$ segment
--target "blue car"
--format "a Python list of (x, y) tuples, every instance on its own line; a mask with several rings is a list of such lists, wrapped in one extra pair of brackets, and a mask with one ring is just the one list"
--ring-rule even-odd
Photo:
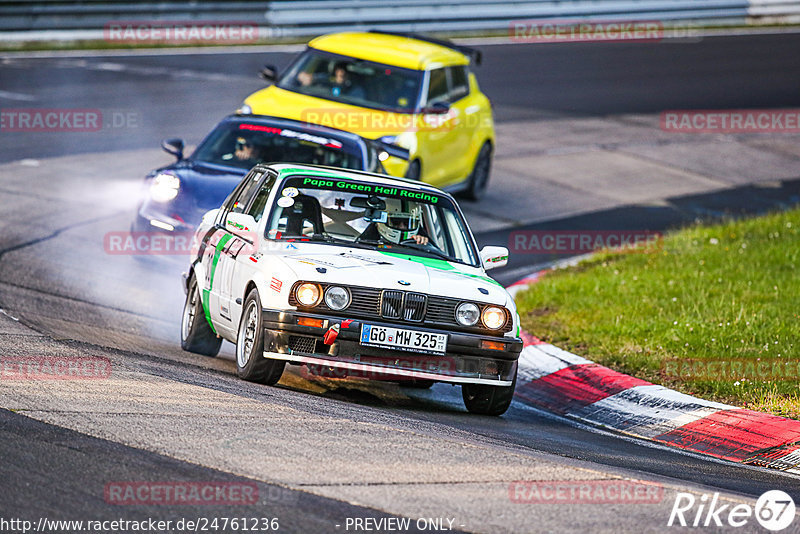
[(207, 211), (219, 207), (252, 167), (260, 163), (281, 162), (312, 164), (383, 173), (381, 162), (389, 156), (408, 158), (408, 152), (400, 147), (362, 138), (354, 134), (321, 126), (267, 116), (247, 116), (231, 115), (222, 120), (206, 137), (189, 157), (183, 157), (184, 144), (181, 139), (169, 139), (162, 142), (162, 148), (177, 158), (175, 163), (152, 171), (145, 178), (144, 195), (131, 228), (132, 232), (192, 232)]

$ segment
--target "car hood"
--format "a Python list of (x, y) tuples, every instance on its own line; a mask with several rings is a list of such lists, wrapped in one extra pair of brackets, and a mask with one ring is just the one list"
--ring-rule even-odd
[(418, 131), (424, 118), (420, 115), (393, 112), (355, 106), (285, 90), (273, 85), (250, 95), (244, 103), (250, 107), (253, 114), (276, 116), (325, 126), (354, 133), (366, 139), (376, 139), (386, 136), (396, 136), (405, 131)]
[(509, 306), (513, 305), (507, 292), (500, 284), (485, 275), (481, 269), (433, 258), (356, 248), (321, 246), (313, 245), (307, 248), (305, 244), (301, 248), (277, 256), (295, 273), (298, 280), (314, 281), (383, 289), (395, 289)]
[(194, 209), (202, 212), (219, 207), (247, 173), (245, 169), (228, 168), (190, 160), (185, 160), (161, 170), (161, 172), (167, 171), (178, 176), (181, 182), (181, 198), (193, 199), (195, 205)]

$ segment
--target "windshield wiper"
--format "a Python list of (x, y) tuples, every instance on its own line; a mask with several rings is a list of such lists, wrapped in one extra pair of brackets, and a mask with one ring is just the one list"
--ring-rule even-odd
[(348, 241), (333, 237), (327, 234), (314, 234), (310, 235), (283, 235), (277, 240), (283, 241), (294, 240), (298, 240), (310, 242), (338, 242), (349, 243)]
[(392, 248), (397, 247), (409, 248), (414, 250), (433, 255), (444, 260), (460, 262), (454, 258), (435, 249), (422, 248), (425, 246), (414, 243), (402, 244), (389, 243), (383, 240), (357, 239), (353, 244), (363, 244), (375, 246), (387, 245)]
[(440, 251), (435, 249), (423, 248), (425, 246), (420, 244), (413, 243), (401, 244), (397, 246), (409, 248), (422, 252), (434, 255), (442, 259), (449, 261), (457, 261), (456, 259)]

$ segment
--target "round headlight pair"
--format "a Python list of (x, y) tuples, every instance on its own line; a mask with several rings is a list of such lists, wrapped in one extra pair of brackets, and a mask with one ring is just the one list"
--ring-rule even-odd
[[(298, 302), (303, 306), (312, 307), (316, 306), (320, 303), (321, 289), (319, 285), (312, 283), (304, 283), (296, 287), (295, 296)], [(339, 311), (344, 309), (350, 304), (350, 294), (345, 288), (337, 286), (331, 286), (325, 292), (324, 299), (327, 306), (332, 310)]]
[(463, 326), (468, 327), (476, 325), (479, 319), (482, 320), (484, 326), (492, 330), (500, 329), (506, 323), (506, 315), (504, 310), (496, 306), (489, 306), (484, 309), (482, 314), (478, 305), (468, 302), (460, 304), (456, 309), (456, 319), (459, 324)]

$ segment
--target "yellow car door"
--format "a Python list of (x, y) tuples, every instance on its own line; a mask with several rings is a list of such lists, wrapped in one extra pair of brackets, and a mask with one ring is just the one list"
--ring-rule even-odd
[(422, 164), (422, 179), (430, 184), (441, 187), (460, 180), (458, 161), (459, 156), (467, 147), (467, 141), (463, 135), (463, 128), (458, 128), (462, 121), (464, 112), (458, 105), (451, 107), (448, 73), (446, 68), (436, 68), (428, 72), (428, 88), (426, 101), (423, 106), (423, 110), (446, 109), (446, 113), (424, 113), (418, 137), (418, 151)]

